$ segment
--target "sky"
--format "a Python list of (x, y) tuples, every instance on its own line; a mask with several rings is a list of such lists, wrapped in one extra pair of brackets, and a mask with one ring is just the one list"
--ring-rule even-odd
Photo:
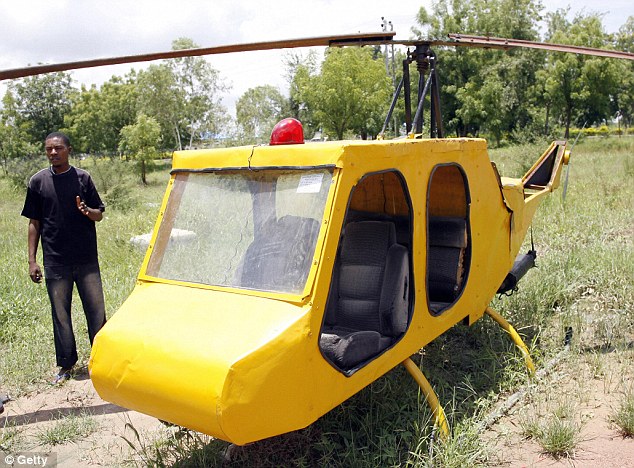
[[(16, 68), (41, 63), (54, 63), (170, 50), (172, 40), (186, 36), (202, 47), (230, 44), (381, 31), (382, 17), (391, 22), (397, 38), (409, 40), (419, 7), (424, 6), (431, 12), (431, 0), (401, 0), (391, 2), (372, 0), (91, 0), (0, 0), (0, 69)], [(287, 93), (283, 51), (261, 51), (211, 56), (207, 59), (231, 88), (223, 97), (223, 102), (232, 114), (236, 100), (251, 87), (268, 84), (278, 87), (283, 93)], [(629, 16), (634, 14), (634, 2), (630, 0), (613, 0), (600, 6), (593, 0), (575, 0), (570, 12), (603, 13), (606, 32), (616, 32)], [(139, 69), (147, 64), (111, 66), (71, 72), (76, 84), (101, 84), (113, 75), (124, 76), (132, 67)], [(568, 6), (573, 2), (563, 0), (544, 0), (548, 11)], [(6, 84), (0, 83), (0, 97), (6, 92)]]

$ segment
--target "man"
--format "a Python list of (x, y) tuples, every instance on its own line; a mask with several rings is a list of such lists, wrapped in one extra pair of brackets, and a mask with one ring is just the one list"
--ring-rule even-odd
[(84, 170), (70, 166), (69, 157), (72, 150), (68, 136), (59, 132), (53, 132), (45, 138), (45, 149), (50, 167), (35, 174), (29, 182), (24, 207), (21, 214), (29, 219), (28, 232), (28, 249), (29, 275), (34, 283), (42, 282), (42, 271), (36, 260), (38, 244), (41, 239), (46, 287), (51, 304), (57, 365), (60, 369), (52, 383), (61, 383), (71, 378), (71, 372), (78, 359), (71, 318), (71, 304), (73, 285), (77, 287), (88, 325), (88, 332), (91, 345), (96, 334), (106, 322), (104, 300), (98, 260), (95, 223), (102, 220), (105, 208), (89, 174)]

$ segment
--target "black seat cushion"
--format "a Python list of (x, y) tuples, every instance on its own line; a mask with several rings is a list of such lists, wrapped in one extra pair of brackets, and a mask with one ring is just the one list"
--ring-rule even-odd
[(349, 369), (373, 356), (389, 346), (391, 339), (381, 336), (377, 331), (356, 331), (340, 328), (332, 328), (321, 334), (320, 341), (320, 345), (322, 350), (332, 363), (343, 369)]

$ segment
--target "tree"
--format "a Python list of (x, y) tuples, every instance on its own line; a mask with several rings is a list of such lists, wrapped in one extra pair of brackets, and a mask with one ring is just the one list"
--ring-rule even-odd
[[(221, 104), (220, 92), (225, 91), (228, 87), (221, 81), (219, 72), (215, 69), (202, 57), (183, 57), (174, 59), (168, 62), (168, 66), (173, 74), (176, 85), (182, 94), (182, 114), (178, 122), (182, 125), (182, 134), (188, 141), (188, 147), (192, 146), (195, 139), (199, 139), (205, 133), (218, 134), (226, 117), (226, 111)], [(172, 50), (188, 49), (200, 47), (188, 38), (179, 38), (172, 42)], [(182, 141), (179, 140), (179, 149), (182, 149)]]
[(41, 143), (49, 133), (64, 128), (64, 116), (70, 111), (72, 95), (77, 91), (72, 87), (71, 74), (60, 72), (24, 78), (14, 81), (9, 84), (7, 92), (13, 94), (15, 105), (15, 124), (23, 127), (31, 143)]
[(383, 121), (383, 117), (388, 107), (392, 89), (391, 80), (387, 75), (382, 61), (372, 59), (372, 50), (368, 48), (332, 48), (328, 49), (319, 74), (304, 76), (298, 83), (298, 97), (308, 108), (313, 109), (316, 121), (323, 126), (324, 132), (335, 135), (338, 139), (342, 139), (347, 131), (352, 131), (365, 139), (370, 135), (376, 135), (380, 131)]
[(182, 93), (178, 88), (172, 70), (165, 64), (151, 65), (145, 70), (139, 72), (137, 83), (138, 102), (139, 112), (152, 117), (160, 124), (163, 145), (173, 148), (181, 148), (180, 119), (183, 112), (184, 99)]
[(80, 91), (73, 99), (71, 111), (65, 116), (65, 123), (67, 132), (73, 143), (74, 149), (78, 152), (86, 152), (90, 153), (104, 149), (103, 140), (104, 125), (100, 102), (100, 94), (94, 85), (88, 90), (83, 84)]
[(121, 129), (121, 139), (119, 145), (119, 149), (124, 153), (129, 155), (139, 163), (140, 174), (143, 185), (147, 185), (146, 172), (147, 166), (158, 154), (158, 149), (161, 139), (161, 129), (159, 124), (155, 119), (144, 114), (138, 114), (135, 124), (126, 126)]
[(42, 142), (32, 143), (29, 142), (29, 137), (25, 130), (26, 124), (19, 125), (17, 122), (17, 117), (15, 97), (11, 92), (7, 92), (3, 98), (0, 113), (0, 159), (2, 163), (3, 172), (15, 185), (21, 189), (25, 188), (29, 179), (40, 167), (41, 161), (33, 156), (41, 152)]
[[(203, 57), (184, 57), (170, 60), (158, 65), (152, 65), (144, 71), (139, 72), (137, 84), (139, 111), (155, 118), (161, 126), (163, 144), (173, 148), (181, 149), (185, 146), (192, 146), (195, 140), (200, 139), (207, 134), (217, 134), (225, 121), (227, 113), (221, 104), (220, 92), (225, 90), (226, 86), (220, 81), (219, 74)], [(198, 47), (190, 39), (180, 38), (172, 42), (173, 51)]]
[(90, 153), (99, 152), (116, 152), (118, 146), (120, 130), (125, 126), (131, 124), (135, 121), (137, 109), (136, 77), (134, 71), (124, 78), (114, 76), (98, 89), (94, 86), (88, 89), (82, 86), (81, 92), (74, 97), (71, 110), (65, 117), (65, 126), (76, 150)]
[[(583, 124), (591, 124), (598, 123), (610, 117), (613, 98), (618, 94), (619, 73), (623, 66), (616, 61), (595, 57), (571, 54), (553, 53), (547, 56), (544, 75), (546, 91), (552, 100), (553, 114), (561, 120), (565, 129), (565, 138), (569, 138), (569, 130), (572, 123)], [(548, 16), (548, 40), (559, 43), (598, 48), (607, 48), (610, 44), (610, 39), (603, 29), (600, 16), (596, 14), (585, 15), (577, 14), (571, 23), (565, 20), (566, 10), (560, 10)]]
[(243, 136), (244, 143), (259, 144), (267, 142), (270, 132), (277, 121), (288, 115), (290, 106), (288, 100), (282, 95), (278, 89), (270, 85), (265, 85), (249, 89), (240, 97), (236, 103), (236, 113), (237, 121)]
[(22, 127), (16, 123), (15, 105), (14, 96), (10, 93), (6, 93), (3, 99), (3, 107), (0, 113), (0, 156), (5, 174), (9, 174), (9, 162), (36, 154), (41, 144), (28, 143), (28, 136)]
[[(524, 128), (528, 128), (533, 124), (537, 94), (535, 87), (535, 77), (541, 62), (541, 54), (528, 50), (518, 50), (506, 53), (480, 49), (455, 48), (442, 51), (441, 59), (440, 80), (443, 85), (441, 91), (442, 110), (447, 130), (455, 132), (457, 136), (476, 135), (482, 130), (491, 132), (498, 143), (503, 135)], [(421, 6), (417, 19), (420, 28), (413, 31), (420, 37), (446, 37), (447, 33), (459, 31), (469, 34), (482, 34), (528, 40), (538, 40), (537, 24), (541, 5), (537, 0), (440, 0), (434, 3), (431, 15)]]
[[(627, 63), (623, 62), (619, 63), (621, 69), (618, 73), (620, 78), (617, 90), (613, 101), (614, 111), (627, 127), (634, 125), (634, 62), (631, 61)], [(619, 30), (616, 37), (616, 45), (617, 49), (634, 53), (634, 16), (629, 16), (625, 23)]]
[(311, 76), (318, 74), (319, 70), (317, 53), (312, 49), (305, 55), (295, 52), (285, 54), (286, 78), (289, 84), (289, 106), (290, 116), (297, 119), (302, 122), (305, 137), (312, 137), (319, 128), (319, 122), (316, 121), (313, 109), (309, 108), (303, 100), (302, 91), (306, 87)]

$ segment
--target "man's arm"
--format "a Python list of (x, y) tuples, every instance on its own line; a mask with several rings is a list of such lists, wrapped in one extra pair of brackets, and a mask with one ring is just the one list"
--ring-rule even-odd
[(40, 221), (35, 219), (30, 219), (28, 227), (28, 252), (29, 274), (30, 278), (36, 283), (40, 283), (42, 279), (42, 274), (40, 266), (37, 262), (36, 257), (40, 236)]

